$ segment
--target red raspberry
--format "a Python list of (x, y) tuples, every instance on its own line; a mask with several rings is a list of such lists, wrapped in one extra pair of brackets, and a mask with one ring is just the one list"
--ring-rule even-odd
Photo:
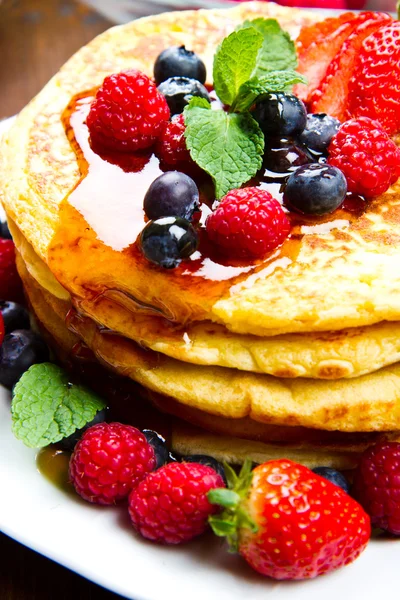
[(384, 129), (390, 134), (400, 131), (400, 22), (397, 21), (380, 29), (365, 39), (354, 70), (354, 74), (349, 85), (349, 111), (352, 116), (365, 116), (379, 121)]
[(206, 495), (211, 489), (224, 487), (223, 479), (215, 470), (208, 466), (196, 463), (170, 463), (152, 473), (133, 490), (129, 498), (129, 512), (134, 528), (144, 537), (156, 542), (168, 544), (177, 544), (188, 541), (204, 532), (208, 526), (208, 517), (218, 509), (209, 503)]
[(23, 302), (23, 290), (21, 281), (16, 268), (15, 259), (15, 247), (13, 241), (9, 239), (4, 239), (0, 238), (0, 299), (14, 301), (19, 303)]
[(127, 497), (132, 489), (150, 472), (155, 468), (156, 460), (153, 448), (148, 443), (144, 435), (134, 427), (117, 423), (100, 423), (88, 429), (76, 445), (70, 461), (69, 470), (70, 479), (79, 495), (89, 502), (107, 505), (113, 504)]
[(272, 197), (268, 191), (254, 187), (250, 187), (231, 191), (223, 197), (218, 207), (207, 219), (206, 226), (209, 238), (222, 249), (236, 256), (247, 256), (260, 257), (282, 244), (290, 231), (290, 223), (278, 201)]
[(184, 134), (185, 130), (184, 117), (183, 113), (175, 116), (171, 120), (171, 122), (166, 124), (156, 144), (155, 152), (160, 160), (167, 165), (175, 165), (186, 162), (192, 162), (190, 153), (186, 146), (186, 142)]
[(129, 152), (150, 147), (156, 141), (162, 130), (164, 123), (169, 120), (170, 112), (164, 96), (158, 91), (156, 86), (145, 74), (135, 70), (129, 70), (106, 77), (98, 91), (92, 104), (87, 118), (87, 122), (92, 142), (98, 145), (112, 150)]
[(340, 127), (338, 132), (333, 138), (329, 147), (329, 154), (328, 163), (341, 169), (347, 179), (348, 191), (369, 198), (377, 196), (386, 191), (400, 176), (400, 150), (382, 129), (379, 123), (366, 117), (349, 120)]
[(360, 503), (371, 518), (371, 524), (396, 535), (400, 535), (400, 442), (383, 442), (367, 449), (362, 455), (354, 476), (354, 482), (352, 492), (354, 496)]

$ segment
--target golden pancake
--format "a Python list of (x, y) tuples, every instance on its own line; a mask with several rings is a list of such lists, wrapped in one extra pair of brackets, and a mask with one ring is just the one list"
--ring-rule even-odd
[[(184, 263), (172, 273), (149, 264), (137, 249), (136, 238), (143, 224), (136, 216), (142, 211), (142, 197), (134, 178), (132, 185), (132, 202), (122, 206), (116, 183), (102, 165), (99, 170), (82, 155), (83, 148), (89, 146), (83, 120), (76, 139), (77, 132), (67, 117), (77, 118), (77, 93), (81, 99), (80, 110), (86, 110), (94, 88), (110, 73), (134, 66), (151, 75), (154, 58), (165, 47), (182, 43), (200, 54), (210, 69), (212, 56), (218, 42), (245, 18), (275, 15), (294, 36), (302, 23), (318, 18), (314, 13), (262, 3), (249, 2), (231, 9), (172, 13), (144, 19), (107, 31), (78, 52), (19, 116), (2, 144), (0, 185), (6, 210), (37, 253), (84, 312), (97, 321), (96, 301), (101, 297), (111, 297), (150, 314), (162, 316), (180, 325), (201, 321), (217, 323), (234, 332), (263, 336), (287, 333), (338, 330), (400, 319), (400, 274), (398, 267), (400, 248), (400, 197), (398, 184), (381, 197), (367, 204), (363, 213), (355, 218), (343, 211), (337, 212), (324, 222), (298, 226), (294, 235), (266, 260), (246, 267), (219, 264), (204, 257), (189, 266)], [(152, 175), (159, 172), (155, 165)]]

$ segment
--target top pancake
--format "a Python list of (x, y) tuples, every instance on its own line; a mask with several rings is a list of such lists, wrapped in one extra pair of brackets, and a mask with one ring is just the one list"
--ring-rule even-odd
[[(99, 85), (107, 74), (135, 66), (151, 75), (155, 57), (167, 46), (183, 44), (201, 55), (211, 72), (212, 55), (219, 41), (245, 19), (261, 16), (275, 16), (294, 36), (302, 23), (315, 19), (315, 15), (266, 3), (245, 3), (233, 9), (172, 13), (144, 19), (109, 30), (78, 52), (19, 116), (3, 143), (0, 171), (0, 185), (6, 210), (37, 253), (49, 266), (62, 285), (89, 315), (96, 319), (95, 297), (108, 291), (120, 293), (180, 323), (196, 320), (206, 320), (225, 325), (230, 331), (266, 336), (283, 333), (334, 330), (377, 323), (383, 320), (400, 320), (400, 273), (398, 267), (400, 256), (400, 188), (398, 184), (383, 196), (371, 202), (364, 214), (347, 225), (343, 221), (326, 233), (319, 233), (324, 227), (310, 228), (293, 250), (290, 239), (275, 256), (257, 271), (217, 285), (200, 277), (185, 277), (182, 269), (173, 272), (160, 269), (143, 260), (134, 259), (127, 248), (123, 251), (112, 250), (104, 243), (106, 235), (100, 236), (65, 199), (79, 182), (81, 172), (77, 157), (69, 142), (60, 118), (73, 96)], [(126, 219), (126, 214), (119, 214), (120, 223)], [(60, 228), (64, 228), (64, 238), (59, 237)], [(94, 292), (90, 298), (86, 292), (88, 288)]]

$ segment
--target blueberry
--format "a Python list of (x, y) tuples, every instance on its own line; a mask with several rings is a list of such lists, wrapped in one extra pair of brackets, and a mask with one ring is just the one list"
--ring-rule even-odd
[(305, 150), (295, 145), (292, 141), (285, 139), (271, 141), (266, 148), (264, 153), (263, 168), (267, 171), (266, 175), (269, 175), (275, 178), (282, 178), (287, 177), (300, 166), (313, 162), (312, 158), (307, 154)]
[(206, 80), (206, 68), (204, 62), (194, 52), (187, 50), (183, 44), (181, 47), (170, 47), (160, 53), (155, 62), (154, 67), (154, 78), (157, 85), (166, 80), (172, 77), (179, 76), (194, 79), (203, 84)]
[(12, 239), (12, 238), (8, 225), (7, 221), (1, 221), (0, 224), (0, 238), (7, 239)]
[(316, 467), (313, 472), (326, 479), (336, 485), (342, 488), (346, 493), (350, 493), (350, 485), (348, 481), (344, 475), (340, 472), (332, 468), (326, 467)]
[(5, 333), (7, 334), (17, 329), (30, 329), (30, 321), (28, 311), (21, 305), (10, 301), (0, 300), (0, 311), (2, 314), (3, 319), (5, 328)]
[(332, 138), (337, 132), (340, 126), (340, 121), (324, 113), (320, 113), (316, 114), (309, 114), (307, 117), (307, 122), (306, 127), (299, 137), (299, 142), (314, 153), (319, 154), (325, 154), (327, 150)]
[(191, 220), (194, 212), (199, 209), (199, 191), (194, 181), (187, 175), (178, 171), (170, 171), (161, 175), (154, 180), (150, 186), (144, 198), (144, 209), (145, 213), (149, 219), (154, 220), (166, 216), (175, 216)]
[(307, 120), (307, 115), (304, 103), (294, 95), (279, 92), (277, 93), (270, 93), (259, 102), (254, 108), (253, 115), (259, 123), (261, 128), (266, 135), (279, 138), (299, 135), (305, 128)]
[(156, 469), (160, 468), (168, 462), (169, 462), (169, 453), (165, 438), (156, 432), (152, 430), (148, 429), (144, 429), (143, 432), (149, 444), (152, 446), (155, 453), (156, 461)]
[(69, 436), (64, 438), (57, 443), (57, 445), (60, 449), (68, 451), (73, 452), (76, 444), (81, 438), (85, 431), (91, 427), (99, 423), (106, 421), (107, 413), (107, 407), (98, 411), (92, 421), (88, 423), (83, 427), (77, 430)]
[(332, 212), (341, 205), (345, 197), (347, 190), (346, 180), (342, 172), (334, 166), (314, 163), (313, 164), (301, 166), (293, 173), (289, 177), (286, 184), (283, 197), (284, 203), (290, 208), (304, 214), (322, 215)]
[(160, 84), (158, 87), (159, 92), (163, 94), (165, 97), (171, 112), (171, 116), (177, 114), (182, 113), (185, 107), (193, 96), (198, 96), (210, 101), (210, 97), (206, 88), (197, 80), (185, 77), (171, 77)]
[(188, 220), (177, 217), (164, 217), (155, 221), (150, 221), (143, 230), (140, 237), (140, 244), (143, 253), (148, 260), (156, 264), (168, 269), (177, 267), (183, 259), (187, 258), (198, 248), (198, 236), (195, 230)]
[(222, 478), (226, 485), (226, 478), (224, 468), (222, 464), (214, 458), (210, 456), (206, 455), (202, 455), (190, 455), (181, 457), (181, 462), (199, 463), (200, 464), (209, 466), (215, 470)]
[(49, 361), (49, 352), (47, 347), (39, 335), (29, 330), (20, 329), (6, 335), (0, 350), (0, 384), (10, 389), (20, 378), (24, 372), (30, 368), (33, 364), (45, 362)]

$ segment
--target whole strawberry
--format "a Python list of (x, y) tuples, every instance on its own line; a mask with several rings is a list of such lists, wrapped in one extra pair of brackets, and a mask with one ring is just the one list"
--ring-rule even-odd
[(209, 500), (226, 507), (222, 515), (209, 518), (216, 535), (227, 535), (229, 541), (255, 570), (264, 575), (276, 579), (308, 579), (330, 572), (355, 560), (365, 548), (370, 536), (370, 521), (362, 507), (339, 487), (317, 475), (302, 465), (284, 459), (271, 461), (261, 465), (251, 472), (249, 463), (245, 464), (239, 476), (229, 469), (227, 475), (231, 490), (217, 490), (209, 493)]
[(204, 532), (208, 526), (208, 517), (217, 511), (217, 507), (213, 506), (207, 499), (207, 494), (211, 489), (224, 487), (224, 482), (221, 476), (210, 466), (197, 463), (182, 463), (174, 462), (166, 465), (152, 473), (133, 490), (129, 498), (129, 513), (133, 526), (143, 537), (159, 543), (170, 544), (177, 544), (188, 541)]
[(400, 132), (400, 22), (396, 21), (391, 24), (381, 28), (365, 39), (359, 54), (349, 86), (349, 114), (356, 117), (363, 116), (378, 120), (389, 135)]
[(87, 121), (92, 143), (102, 148), (120, 152), (129, 152), (147, 148), (153, 145), (160, 134), (165, 123), (169, 120), (170, 112), (165, 98), (157, 89), (154, 83), (142, 72), (135, 70), (128, 70), (106, 77), (98, 91), (88, 114)]
[(78, 494), (89, 502), (106, 505), (111, 505), (127, 497), (132, 489), (156, 467), (156, 460), (153, 448), (147, 441), (143, 433), (134, 427), (117, 423), (107, 423), (103, 422), (89, 428), (76, 445), (70, 460), (69, 471), (70, 479)]
[(362, 456), (355, 472), (352, 493), (362, 505), (371, 518), (371, 524), (396, 535), (400, 535), (400, 444), (396, 442), (383, 442), (367, 449)]

